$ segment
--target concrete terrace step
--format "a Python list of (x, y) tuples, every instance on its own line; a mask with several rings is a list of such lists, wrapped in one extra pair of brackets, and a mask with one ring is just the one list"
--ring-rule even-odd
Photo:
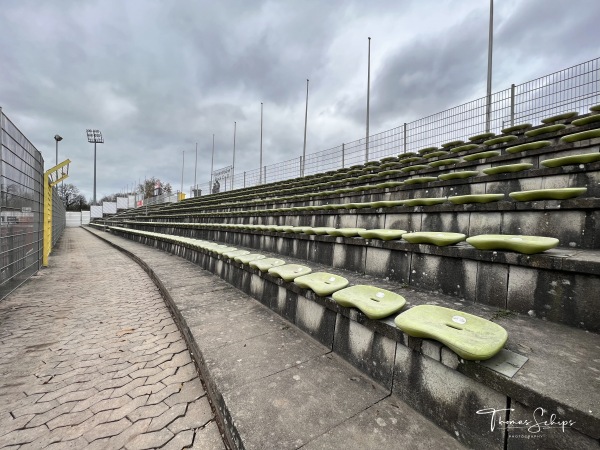
[(219, 242), (260, 252), (274, 252), (280, 257), (289, 257), (368, 275), (419, 288), (442, 293), (470, 301), (516, 312), (533, 315), (549, 320), (599, 332), (600, 316), (597, 297), (581, 294), (600, 291), (600, 251), (571, 248), (558, 248), (534, 255), (525, 255), (512, 252), (479, 250), (466, 243), (444, 247), (410, 244), (403, 240), (383, 241), (375, 239), (349, 238), (260, 231), (242, 231), (216, 227), (212, 229), (195, 228), (195, 224), (126, 224), (129, 228)]
[(361, 373), (331, 352), (330, 348), (319, 343), (259, 303), (212, 274), (181, 258), (169, 258), (162, 252), (103, 233), (91, 231), (134, 257), (148, 271), (160, 288), (185, 337), (208, 386), (212, 401), (217, 408), (232, 448), (254, 449), (331, 448), (397, 448), (405, 443), (412, 448), (465, 448), (459, 442), (383, 387)]
[[(348, 279), (351, 284), (370, 284), (399, 293), (405, 297), (411, 306), (422, 304), (435, 304), (471, 313), (500, 324), (508, 331), (509, 339), (506, 347), (497, 358), (481, 363), (461, 360), (452, 352), (435, 341), (410, 338), (395, 327), (392, 318), (371, 321), (354, 309), (342, 308), (330, 298), (316, 297), (314, 293), (248, 267), (199, 250), (193, 250), (183, 245), (138, 236), (122, 230), (118, 233), (187, 258), (212, 272), (265, 304), (339, 354), (449, 432), (454, 432), (461, 441), (478, 448), (486, 445), (501, 449), (505, 439), (489, 433), (490, 417), (472, 417), (481, 408), (511, 409), (508, 419), (539, 414), (539, 408), (570, 421), (568, 429), (548, 429), (543, 440), (531, 442), (538, 447), (526, 447), (509, 430), (506, 437), (507, 448), (538, 448), (545, 445), (551, 448), (560, 448), (560, 443), (571, 448), (596, 448), (600, 434), (600, 412), (596, 406), (600, 403), (598, 345), (599, 335), (443, 295), (408, 288), (385, 280), (336, 269), (334, 272)], [(310, 262), (310, 266), (315, 271), (332, 269)], [(283, 257), (287, 262), (307, 264), (307, 261)], [(503, 411), (498, 411), (496, 419), (508, 420)], [(263, 252), (267, 256), (281, 256)]]

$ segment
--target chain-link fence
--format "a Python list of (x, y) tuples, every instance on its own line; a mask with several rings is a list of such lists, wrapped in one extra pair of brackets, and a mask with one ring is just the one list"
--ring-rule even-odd
[(0, 157), (0, 177), (0, 298), (4, 297), (37, 271), (41, 266), (43, 246), (43, 159), (41, 154), (33, 145), (3, 113), (0, 107), (0, 134), (1, 138)]
[[(466, 140), (470, 137), (487, 131), (500, 133), (503, 128), (524, 123), (538, 124), (541, 119), (567, 111), (587, 113), (590, 106), (600, 103), (600, 57), (569, 68), (511, 87), (491, 95), (488, 115), (488, 98), (483, 97), (380, 133), (369, 136), (368, 141), (364, 138), (343, 144), (323, 151), (307, 154), (304, 164), (304, 176), (364, 163), (368, 160), (375, 160), (442, 144), (457, 140)], [(298, 177), (302, 175), (302, 157), (294, 158), (263, 167), (263, 184)], [(234, 178), (221, 186), (221, 191), (253, 186), (260, 183), (260, 168), (247, 171), (236, 171)], [(208, 182), (197, 186), (197, 193), (204, 195), (212, 193)]]

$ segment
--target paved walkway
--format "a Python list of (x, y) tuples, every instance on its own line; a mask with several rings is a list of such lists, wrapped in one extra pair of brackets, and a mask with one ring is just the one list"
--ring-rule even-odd
[(0, 304), (0, 449), (82, 448), (135, 449), (160, 447), (165, 448), (224, 449), (212, 411), (185, 344), (155, 285), (140, 267), (119, 252), (82, 229), (68, 228), (50, 260), (50, 268), (41, 271)]

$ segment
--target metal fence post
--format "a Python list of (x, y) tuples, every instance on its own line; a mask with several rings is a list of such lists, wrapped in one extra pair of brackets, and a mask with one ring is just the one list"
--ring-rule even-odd
[(511, 127), (514, 126), (514, 122), (515, 104), (515, 84), (511, 84), (511, 96), (510, 111), (511, 123)]
[(407, 151), (407, 123), (404, 123), (403, 126), (403, 148), (405, 154)]
[(345, 145), (343, 142), (342, 147), (342, 168), (346, 167), (345, 166)]
[(243, 186), (245, 189), (246, 185), (246, 173), (244, 170), (243, 175)]
[(299, 159), (299, 163), (300, 171), (299, 176), (302, 177), (304, 176), (304, 169), (303, 162), (303, 158), (301, 155)]

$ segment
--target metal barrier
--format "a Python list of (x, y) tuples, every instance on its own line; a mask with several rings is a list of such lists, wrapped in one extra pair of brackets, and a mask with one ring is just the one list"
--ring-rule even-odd
[[(506, 89), (491, 95), (489, 131), (496, 133), (509, 126), (528, 122), (536, 125), (541, 119), (566, 111), (576, 111), (587, 114), (589, 106), (600, 103), (600, 57), (574, 66)], [(487, 98), (483, 97), (472, 101), (368, 137), (368, 150), (369, 160), (377, 160), (385, 157), (410, 152), (456, 140), (463, 140), (486, 131)], [(366, 163), (367, 141), (363, 138), (328, 149), (306, 155), (304, 175), (315, 174)], [(263, 167), (263, 181), (267, 183), (300, 177), (303, 157), (295, 158)], [(221, 191), (253, 186), (260, 184), (260, 168), (247, 171), (236, 171), (233, 182), (225, 183)], [(204, 195), (211, 193), (209, 182), (196, 186), (196, 190)]]
[(1, 181), (0, 198), (0, 298), (3, 298), (25, 281), (39, 269), (42, 261), (43, 241), (43, 211), (44, 189), (43, 182), (44, 176), (42, 155), (4, 114), (0, 108), (0, 158), (1, 162), (0, 177)]

